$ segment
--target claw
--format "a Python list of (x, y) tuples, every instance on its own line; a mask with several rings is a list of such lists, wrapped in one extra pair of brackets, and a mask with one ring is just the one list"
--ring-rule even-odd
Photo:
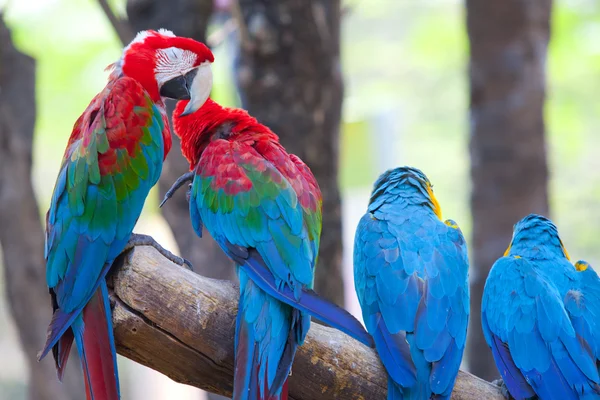
[(184, 266), (188, 269), (193, 271), (193, 266), (190, 261), (189, 261), (184, 258), (175, 255), (161, 246), (155, 239), (148, 235), (138, 234), (132, 233), (129, 240), (124, 249), (123, 252), (132, 249), (136, 246), (151, 246), (155, 248), (160, 254), (174, 263), (180, 266)]
[(161, 207), (173, 196), (176, 191), (188, 181), (192, 181), (194, 176), (194, 172), (190, 170), (190, 172), (184, 174), (177, 179), (173, 184), (170, 189), (166, 192), (164, 197), (162, 201), (159, 206), (159, 208), (163, 208)]

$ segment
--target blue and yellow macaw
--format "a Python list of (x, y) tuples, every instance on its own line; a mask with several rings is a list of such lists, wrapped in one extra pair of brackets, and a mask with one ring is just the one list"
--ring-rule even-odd
[(538, 398), (542, 400), (595, 399), (600, 398), (598, 363), (600, 352), (600, 282), (596, 273), (586, 262), (580, 261), (573, 265), (553, 223), (548, 218), (531, 214), (515, 225), (512, 241), (503, 257), (494, 264), (487, 279), (482, 300), (482, 326), (486, 340), (491, 349), (507, 390), (516, 399)]
[(385, 172), (375, 184), (367, 211), (359, 223), (355, 237), (354, 256), (355, 286), (368, 332), (373, 336), (378, 353), (388, 373), (388, 399), (408, 400), (449, 399), (460, 367), (466, 338), (469, 310), (468, 259), (465, 239), (454, 221), (442, 221), (440, 206), (433, 193), (430, 181), (419, 169), (403, 167)]

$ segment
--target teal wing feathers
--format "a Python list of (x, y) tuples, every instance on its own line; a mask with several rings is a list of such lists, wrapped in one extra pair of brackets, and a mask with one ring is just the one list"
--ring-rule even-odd
[[(204, 151), (197, 166), (190, 197), (190, 211), (194, 228), (201, 235), (202, 224), (229, 255), (233, 248), (252, 249), (265, 264), (279, 287), (289, 287), (299, 298), (303, 289), (312, 287), (320, 233), (320, 202), (314, 201), (314, 194), (305, 193), (311, 189), (309, 180), (303, 178), (301, 168), (275, 143), (262, 144), (215, 140)], [(236, 357), (234, 397), (242, 399), (285, 398), (282, 394), (297, 346), (302, 344), (310, 325), (309, 316), (273, 298), (271, 292), (263, 291), (249, 278), (244, 269), (240, 267), (240, 307), (236, 324)]]
[(93, 101), (75, 125), (62, 164), (47, 215), (47, 222), (45, 255), (47, 262), (47, 284), (55, 296), (58, 309), (50, 328), (51, 332), (46, 350), (51, 347), (89, 300), (114, 259), (123, 249), (141, 212), (145, 200), (151, 188), (159, 178), (165, 151), (164, 134), (167, 128), (164, 123), (164, 112), (154, 104), (139, 83), (129, 78), (120, 78), (108, 86)]
[[(198, 164), (191, 194), (191, 214), (201, 217), (193, 219), (196, 231), (200, 231), (198, 221), (202, 221), (214, 238), (225, 248), (226, 244), (257, 249), (271, 272), (279, 282), (299, 291), (304, 287), (312, 287), (320, 233), (320, 204), (307, 202), (303, 205), (302, 200), (308, 187), (306, 182), (295, 176), (286, 176), (280, 171), (281, 165), (277, 167), (249, 144), (217, 140), (208, 146)], [(290, 169), (300, 175), (298, 168), (289, 164)], [(293, 163), (289, 158), (281, 162)]]

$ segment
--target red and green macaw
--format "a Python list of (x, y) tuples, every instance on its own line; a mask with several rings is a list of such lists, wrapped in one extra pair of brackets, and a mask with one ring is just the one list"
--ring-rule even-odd
[(461, 231), (453, 220), (441, 220), (441, 210), (429, 180), (421, 170), (409, 167), (401, 167), (386, 172), (380, 176), (374, 186), (367, 212), (361, 219), (356, 232), (354, 251), (354, 265), (355, 287), (367, 329), (373, 336), (376, 348), (388, 375), (388, 400), (409, 400), (450, 399), (465, 347), (469, 312), (468, 257), (466, 243)]
[(240, 283), (239, 309), (236, 322), (234, 387), (233, 396), (234, 400), (287, 400), (287, 380), (297, 348), (303, 343), (310, 326), (310, 314), (370, 345), (371, 339), (360, 323), (345, 311), (319, 298), (312, 290), (321, 230), (321, 194), (317, 182), (307, 166), (297, 156), (288, 154), (272, 131), (243, 110), (225, 108), (210, 99), (195, 112), (193, 92), (191, 102), (179, 101), (173, 116), (175, 134), (181, 137), (182, 152), (189, 161), (192, 171), (178, 180), (166, 196), (165, 201), (187, 180), (193, 179), (189, 198), (191, 219), (195, 231), (201, 237), (203, 225), (225, 252), (237, 264)]
[(169, 31), (141, 31), (124, 50), (121, 59), (113, 66), (107, 85), (93, 100), (75, 124), (66, 149), (46, 219), (46, 276), (54, 311), (45, 347), (40, 354), (41, 360), (52, 348), (60, 380), (63, 373), (73, 340), (75, 340), (84, 370), (87, 399), (110, 400), (119, 398), (118, 375), (109, 301), (105, 277), (116, 257), (128, 246), (141, 243), (157, 245), (141, 235), (131, 235), (140, 214), (146, 197), (159, 178), (163, 161), (171, 146), (171, 135), (162, 97), (190, 99), (189, 90), (195, 90), (197, 97), (208, 96), (211, 83), (209, 71), (213, 56), (206, 46), (191, 39), (176, 37)]
[(512, 240), (505, 254), (493, 266), (487, 279), (482, 300), (482, 328), (508, 392), (516, 400), (535, 398), (542, 400), (558, 399), (563, 400), (600, 399), (600, 377), (598, 368), (600, 364), (600, 281), (595, 271), (583, 260), (573, 265), (552, 221), (542, 216), (531, 214), (515, 224)]

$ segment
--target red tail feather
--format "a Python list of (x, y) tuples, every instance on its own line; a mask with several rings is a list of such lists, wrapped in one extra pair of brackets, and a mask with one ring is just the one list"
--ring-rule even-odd
[(288, 400), (288, 380), (286, 380), (282, 388), (282, 390), (281, 395), (279, 400)]
[(63, 376), (71, 349), (73, 343), (74, 337), (73, 333), (71, 329), (67, 329), (57, 344), (53, 349), (54, 355), (57, 371), (58, 379), (62, 381)]
[(85, 376), (86, 396), (87, 400), (119, 400), (119, 394), (117, 373), (113, 357), (116, 357), (111, 347), (112, 327), (107, 324), (107, 312), (102, 296), (102, 290), (99, 288), (93, 298), (83, 310), (83, 320), (84, 324), (83, 335), (83, 347), (82, 362)]

